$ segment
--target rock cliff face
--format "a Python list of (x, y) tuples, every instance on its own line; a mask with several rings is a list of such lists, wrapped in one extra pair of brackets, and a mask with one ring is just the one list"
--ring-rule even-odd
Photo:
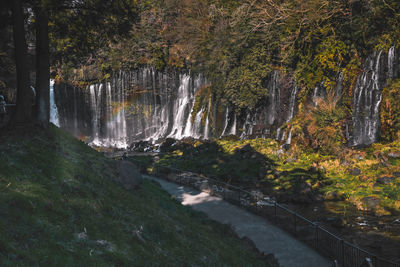
[[(159, 72), (151, 68), (145, 68), (132, 71), (121, 71), (114, 73), (109, 81), (99, 84), (93, 84), (82, 89), (65, 84), (55, 84), (55, 95), (61, 127), (78, 136), (86, 136), (93, 145), (124, 147), (131, 143), (140, 140), (156, 140), (168, 137), (179, 139), (186, 137), (202, 138), (206, 139), (213, 136), (238, 135), (242, 138), (272, 137), (288, 144), (291, 142), (291, 129), (285, 126), (296, 115), (298, 89), (291, 75), (274, 70), (265, 81), (265, 86), (269, 91), (268, 97), (255, 109), (239, 115), (230, 107), (220, 107), (210, 95), (208, 104), (195, 113), (193, 111), (196, 94), (200, 89), (208, 84), (207, 79), (200, 74), (193, 74), (174, 71)], [(382, 91), (389, 79), (399, 78), (398, 57), (396, 49), (391, 48), (388, 53), (376, 52), (366, 59), (363, 65), (363, 72), (359, 75), (353, 94), (353, 112), (352, 121), (347, 136), (350, 146), (368, 145), (377, 141), (380, 135), (379, 107), (382, 99)], [(323, 80), (321, 85), (316, 87), (310, 99), (314, 102), (317, 97), (324, 97)], [(343, 75), (338, 75), (337, 97), (341, 96)]]

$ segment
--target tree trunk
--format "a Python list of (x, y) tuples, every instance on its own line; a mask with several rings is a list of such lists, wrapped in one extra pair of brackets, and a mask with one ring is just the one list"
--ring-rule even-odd
[(25, 36), (24, 22), (24, 18), (21, 0), (13, 0), (13, 34), (15, 50), (15, 55), (17, 78), (17, 101), (15, 119), (15, 123), (20, 124), (28, 123), (31, 121), (32, 111), (32, 94), (31, 89), (29, 86), (29, 74), (27, 54), (27, 48)]
[(38, 7), (36, 13), (36, 80), (36, 89), (37, 93), (36, 102), (37, 117), (39, 124), (46, 128), (48, 127), (49, 121), (50, 112), (49, 91), (50, 70), (50, 66), (49, 59), (50, 61), (49, 48), (48, 24), (48, 20), (49, 22), (47, 11), (42, 7)]

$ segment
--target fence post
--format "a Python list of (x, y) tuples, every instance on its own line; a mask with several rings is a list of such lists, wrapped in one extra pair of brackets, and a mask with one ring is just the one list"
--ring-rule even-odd
[(255, 199), (255, 209), (257, 215), (258, 213), (258, 196), (256, 196)]
[(294, 212), (294, 235), (297, 236), (297, 214), (298, 213)]
[(372, 265), (375, 267), (379, 267), (378, 264), (378, 260), (377, 256), (373, 255), (375, 256), (372, 256)]
[(342, 238), (340, 242), (341, 242), (341, 256), (342, 266), (344, 267), (345, 265), (344, 257), (345, 259), (344, 254), (344, 241)]

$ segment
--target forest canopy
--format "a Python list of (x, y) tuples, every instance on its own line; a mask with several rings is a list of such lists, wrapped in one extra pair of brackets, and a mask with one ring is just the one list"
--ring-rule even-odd
[[(204, 73), (210, 82), (213, 95), (232, 105), (238, 110), (257, 107), (268, 93), (264, 81), (275, 68), (285, 73), (292, 73), (303, 97), (323, 81), (327, 90), (334, 87), (339, 73), (343, 74), (347, 92), (351, 93), (351, 88), (360, 69), (362, 60), (374, 50), (387, 50), (392, 46), (400, 46), (400, 2), (395, 0), (253, 0), (239, 1), (217, 0), (166, 0), (144, 1), (129, 0), (107, 1), (92, 0), (74, 1), (49, 0), (44, 2), (49, 13), (49, 29), (52, 77), (75, 82), (102, 80), (109, 78), (113, 71), (121, 69), (131, 69), (143, 66), (152, 66), (158, 70), (172, 68)], [(6, 38), (2, 43), (2, 71), (0, 85), (12, 87), (12, 83), (5, 78), (14, 69), (7, 46), (11, 38)], [(36, 1), (23, 1), (28, 30), (28, 44), (34, 42), (34, 30), (35, 18), (29, 10), (34, 9)], [(10, 23), (5, 22), (1, 28), (4, 36), (10, 35)], [(1, 16), (7, 17), (7, 9)]]
[[(53, 25), (55, 32), (66, 32), (62, 28), (68, 25), (67, 31), (79, 33), (75, 39), (63, 38), (55, 33), (52, 37), (52, 42), (56, 56), (55, 66), (60, 70), (59, 75), (68, 79), (79, 78), (67, 70), (90, 65), (96, 70), (102, 70), (98, 78), (105, 78), (114, 70), (136, 68), (145, 65), (151, 65), (160, 70), (167, 68), (177, 68), (203, 72), (210, 79), (213, 93), (222, 97), (239, 108), (254, 108), (265, 95), (263, 81), (273, 69), (280, 69), (286, 72), (293, 72), (297, 83), (304, 90), (312, 89), (323, 80), (328, 88), (333, 87), (338, 73), (343, 73), (348, 87), (353, 83), (363, 58), (373, 51), (399, 45), (400, 31), (400, 2), (393, 0), (315, 0), (303, 1), (299, 0), (237, 1), (215, 0), (167, 0), (163, 1), (140, 1), (133, 8), (137, 15), (136, 19), (121, 25), (113, 24), (113, 16), (109, 17), (105, 24), (94, 28), (89, 32), (79, 29), (85, 27), (86, 19), (75, 20), (71, 18), (63, 23), (58, 22)], [(94, 19), (89, 12), (87, 19)]]

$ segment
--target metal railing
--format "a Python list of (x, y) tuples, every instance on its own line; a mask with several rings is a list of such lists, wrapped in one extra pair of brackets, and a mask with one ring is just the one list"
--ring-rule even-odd
[(306, 218), (271, 199), (265, 198), (260, 198), (256, 193), (247, 191), (239, 187), (218, 180), (213, 178), (203, 177), (197, 174), (188, 172), (167, 166), (156, 164), (154, 168), (165, 168), (171, 171), (174, 171), (176, 175), (160, 175), (163, 179), (206, 192), (211, 195), (220, 197), (229, 202), (239, 206), (269, 220), (293, 235), (298, 239), (318, 251), (329, 259), (335, 260), (338, 265), (333, 266), (350, 267), (400, 267), (400, 263), (396, 263), (381, 258), (358, 247), (346, 241), (342, 238), (330, 232), (321, 226), (316, 222), (311, 221)]

